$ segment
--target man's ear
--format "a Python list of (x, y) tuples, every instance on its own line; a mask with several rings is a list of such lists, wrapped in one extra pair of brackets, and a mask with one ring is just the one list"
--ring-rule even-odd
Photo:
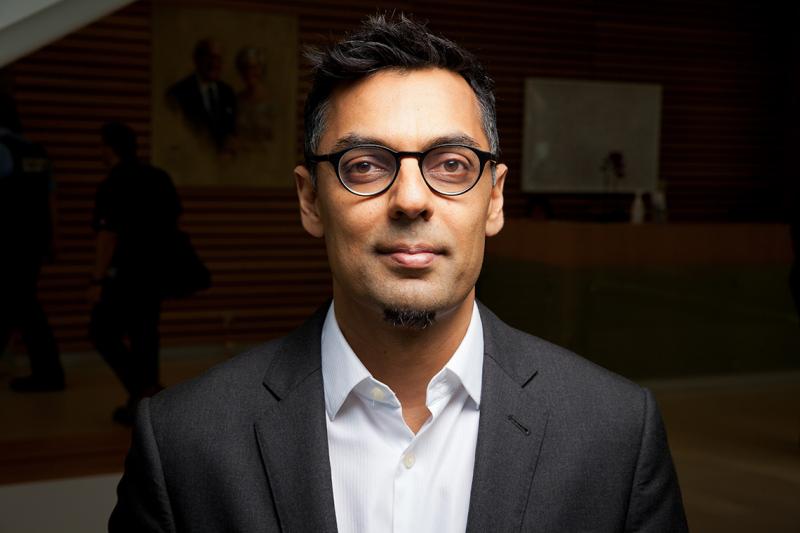
[(321, 219), (317, 202), (318, 197), (315, 185), (313, 183), (311, 175), (308, 169), (304, 165), (299, 165), (294, 169), (294, 173), (301, 215), (301, 221), (304, 228), (308, 233), (315, 237), (320, 238), (324, 235), (324, 227)]
[(500, 232), (504, 224), (503, 206), (504, 202), (503, 190), (505, 178), (509, 169), (503, 164), (497, 164), (495, 171), (496, 179), (491, 191), (487, 215), (486, 228), (486, 236), (489, 237), (493, 236)]

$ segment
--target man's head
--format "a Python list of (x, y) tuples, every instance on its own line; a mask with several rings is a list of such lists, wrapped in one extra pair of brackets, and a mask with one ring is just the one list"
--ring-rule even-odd
[(263, 50), (255, 47), (245, 47), (240, 50), (236, 56), (236, 67), (243, 81), (246, 86), (253, 86), (264, 82), (265, 70), (265, 59)]
[(325, 128), (329, 101), (335, 90), (351, 82), (361, 79), (381, 70), (394, 69), (405, 71), (439, 68), (454, 72), (463, 77), (473, 90), (480, 106), (482, 125), (492, 153), (499, 153), (499, 138), (496, 125), (494, 83), (484, 68), (472, 54), (448, 39), (433, 34), (422, 24), (400, 14), (396, 20), (389, 20), (383, 14), (367, 18), (359, 30), (328, 49), (312, 49), (307, 52), (313, 71), (313, 83), (306, 100), (304, 113), (305, 145), (305, 154), (316, 153), (321, 135)]
[(193, 53), (193, 58), (197, 75), (205, 82), (213, 82), (217, 81), (221, 78), (223, 57), (221, 47), (218, 42), (210, 38), (205, 38), (196, 43)]
[[(395, 22), (379, 16), (370, 18), (358, 32), (329, 49), (312, 54), (315, 79), (305, 108), (307, 166), (296, 167), (296, 175), (303, 225), (313, 236), (325, 237), (333, 278), (338, 317), (340, 307), (382, 313), (387, 320), (401, 327), (426, 327), (438, 315), (470, 303), (482, 262), (485, 237), (496, 234), (503, 226), (502, 189), (507, 167), (496, 163), (497, 143), (492, 82), (475, 58), (452, 42), (429, 33), (424, 26), (401, 16)], [(389, 148), (363, 149), (364, 144)], [(369, 181), (384, 183), (378, 188)], [(328, 159), (317, 157), (334, 154)]]
[(112, 164), (118, 161), (126, 161), (136, 159), (137, 155), (137, 140), (136, 133), (128, 126), (119, 122), (108, 122), (101, 127), (101, 134), (104, 150), (103, 156), (107, 164)]

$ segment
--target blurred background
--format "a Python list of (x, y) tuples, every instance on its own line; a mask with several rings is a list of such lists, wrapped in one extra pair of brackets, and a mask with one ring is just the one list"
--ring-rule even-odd
[[(0, 361), (0, 531), (101, 531), (115, 498), (113, 492), (130, 438), (129, 430), (112, 422), (109, 410), (126, 396), (88, 339), (90, 307), (85, 297), (96, 251), (91, 221), (96, 189), (108, 172), (101, 159), (100, 127), (110, 120), (127, 123), (139, 135), (139, 155), (170, 172), (184, 205), (181, 223), (212, 275), (212, 287), (193, 296), (165, 302), (161, 316), (162, 382), (171, 386), (252, 345), (289, 332), (330, 297), (330, 278), (323, 244), (305, 234), (300, 225), (290, 169), (302, 159), (302, 105), (310, 82), (302, 48), (339, 36), (379, 8), (408, 11), (479, 56), (495, 80), (502, 159), (511, 169), (505, 187), (506, 229), (488, 242), (478, 297), (510, 324), (561, 345), (654, 390), (664, 415), (693, 531), (800, 531), (800, 323), (789, 281), (797, 245), (800, 198), (800, 38), (796, 30), (800, 9), (790, 3), (710, 0), (593, 0), (362, 2), (12, 0), (0, 8), (0, 95), (14, 102), (23, 135), (46, 149), (52, 168), (56, 252), (39, 277), (39, 296), (57, 339), (66, 376), (66, 390), (28, 395), (6, 390), (9, 379), (29, 373), (24, 343), (15, 334)], [(167, 88), (192, 73), (194, 46), (205, 37), (220, 43), (221, 78), (237, 93), (240, 123), (252, 128), (209, 145), (167, 106)], [(51, 513), (36, 512), (44, 499), (63, 503)], [(571, 176), (558, 175), (557, 169), (576, 168)]]

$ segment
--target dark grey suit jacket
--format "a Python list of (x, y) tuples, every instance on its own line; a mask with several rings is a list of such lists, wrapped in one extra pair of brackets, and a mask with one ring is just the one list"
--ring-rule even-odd
[[(140, 404), (132, 444), (109, 527), (110, 531), (209, 532), (334, 532), (336, 525), (327, 442), (323, 387), (320, 360), (320, 337), (325, 307), (291, 335), (248, 351), (188, 382), (175, 386)], [(650, 392), (567, 351), (504, 325), (494, 314), (481, 305), (485, 344), (481, 410), (467, 530), (474, 533), (524, 531), (551, 532), (621, 531), (678, 532), (687, 530), (679, 489), (659, 412)]]

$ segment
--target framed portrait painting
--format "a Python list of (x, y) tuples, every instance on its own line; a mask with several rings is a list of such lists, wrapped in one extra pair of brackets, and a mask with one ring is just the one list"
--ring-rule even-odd
[(155, 4), (153, 11), (152, 111), (153, 123), (151, 154), (153, 162), (167, 170), (177, 185), (227, 185), (275, 187), (293, 186), (292, 172), (296, 157), (297, 23), (294, 17), (247, 10), (184, 7), (180, 5)]

